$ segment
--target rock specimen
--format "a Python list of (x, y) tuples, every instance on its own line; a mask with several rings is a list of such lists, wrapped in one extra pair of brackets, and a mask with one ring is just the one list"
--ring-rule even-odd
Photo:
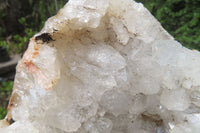
[(1, 121), (0, 133), (200, 133), (200, 52), (186, 49), (164, 30), (159, 23), (142, 4), (129, 0), (71, 0), (61, 9), (57, 15), (47, 20), (42, 31), (30, 39), (29, 47), (24, 55), (22, 60), (18, 63), (13, 92), (8, 109), (10, 109), (5, 119)]

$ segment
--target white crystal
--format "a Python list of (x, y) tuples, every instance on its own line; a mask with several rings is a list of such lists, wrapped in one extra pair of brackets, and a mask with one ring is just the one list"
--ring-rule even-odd
[(185, 90), (181, 89), (169, 90), (165, 89), (167, 90), (163, 90), (163, 91), (160, 98), (160, 103), (166, 107), (167, 109), (172, 110), (183, 111), (188, 108), (190, 104), (190, 100), (187, 95)]
[(59, 12), (57, 15), (48, 19), (42, 31), (30, 39), (29, 48), (25, 53), (22, 60), (18, 63), (12, 96), (10, 100), (8, 113), (5, 119), (0, 121), (0, 132), (5, 133), (113, 133), (200, 133), (200, 53), (194, 50), (190, 50), (184, 47), (165, 31), (160, 24), (141, 3), (137, 3), (131, 0), (70, 0)]

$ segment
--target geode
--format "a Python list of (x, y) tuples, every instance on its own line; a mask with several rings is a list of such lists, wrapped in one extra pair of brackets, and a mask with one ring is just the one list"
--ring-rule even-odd
[(40, 32), (30, 39), (29, 46), (22, 59), (18, 64), (13, 90), (8, 109), (8, 113), (5, 119), (0, 121), (0, 132), (3, 133), (200, 133), (200, 52), (194, 50), (190, 50), (184, 47), (162, 28), (160, 24), (141, 3), (137, 3), (131, 0), (71, 0), (59, 11), (57, 15), (48, 19), (44, 27)]

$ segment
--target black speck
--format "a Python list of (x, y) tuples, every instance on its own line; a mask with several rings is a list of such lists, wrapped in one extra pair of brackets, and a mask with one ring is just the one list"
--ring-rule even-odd
[(13, 118), (9, 119), (8, 118), (6, 119), (7, 121), (10, 125), (14, 123), (15, 121), (14, 122)]
[(11, 118), (10, 123), (11, 124), (13, 124), (15, 121), (14, 122), (13, 118)]
[(52, 38), (50, 33), (44, 33), (40, 35), (35, 37), (35, 40), (42, 40), (44, 42), (50, 43), (48, 42), (53, 41), (54, 41)]

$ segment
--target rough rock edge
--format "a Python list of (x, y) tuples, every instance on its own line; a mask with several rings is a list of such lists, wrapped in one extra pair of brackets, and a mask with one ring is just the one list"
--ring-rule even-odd
[[(63, 10), (68, 7), (72, 3), (73, 0), (69, 1), (65, 6), (65, 7), (58, 12), (57, 15), (54, 16), (48, 19), (44, 27), (40, 32), (30, 39), (30, 43), (36, 44), (49, 45), (49, 42), (54, 41), (59, 38), (62, 37), (63, 34), (68, 34), (67, 32), (69, 32), (69, 36), (70, 36), (70, 31), (75, 29), (73, 28), (71, 30), (71, 27), (74, 27), (74, 26), (69, 18), (67, 19), (64, 17)], [(12, 118), (11, 111), (14, 104), (12, 104), (18, 101), (16, 100), (18, 96), (16, 93), (15, 86), (14, 84), (13, 90), (9, 103), (8, 108), (8, 112), (5, 118), (5, 119), (0, 121), (0, 128), (3, 127), (9, 126), (10, 125), (14, 122)], [(155, 24), (156, 23), (160, 30), (160, 32), (163, 32), (166, 38), (170, 40), (174, 40), (174, 39), (161, 25), (154, 17)], [(23, 62), (26, 66), (35, 65), (30, 62), (27, 63), (25, 56), (27, 53), (28, 55), (27, 50), (21, 61), (19, 61), (17, 68), (18, 69)], [(144, 9), (142, 9), (145, 14), (150, 14), (148, 10), (144, 7), (141, 7)], [(105, 15), (105, 13), (109, 13), (106, 8), (105, 11), (101, 17)], [(64, 27), (68, 30), (63, 33), (63, 28)], [(131, 5), (136, 4), (136, 2), (132, 1), (131, 2)], [(53, 87), (56, 83), (57, 82), (53, 83), (52, 83), (51, 87)], [(85, 9), (90, 10), (92, 9), (85, 7), (84, 7)], [(49, 25), (52, 25), (50, 26), (55, 28), (49, 28)], [(133, 34), (137, 35), (137, 33), (130, 33)], [(87, 26), (81, 28), (88, 28)], [(39, 53), (33, 53), (36, 55)], [(94, 27), (89, 27), (92, 28), (96, 28)], [(129, 0), (126, 1), (129, 2), (130, 2)], [(118, 16), (116, 15), (116, 17), (120, 17)], [(64, 18), (64, 19), (60, 19), (62, 18)], [(76, 29), (76, 30), (80, 30), (78, 29)], [(139, 5), (142, 6), (144, 5)]]

